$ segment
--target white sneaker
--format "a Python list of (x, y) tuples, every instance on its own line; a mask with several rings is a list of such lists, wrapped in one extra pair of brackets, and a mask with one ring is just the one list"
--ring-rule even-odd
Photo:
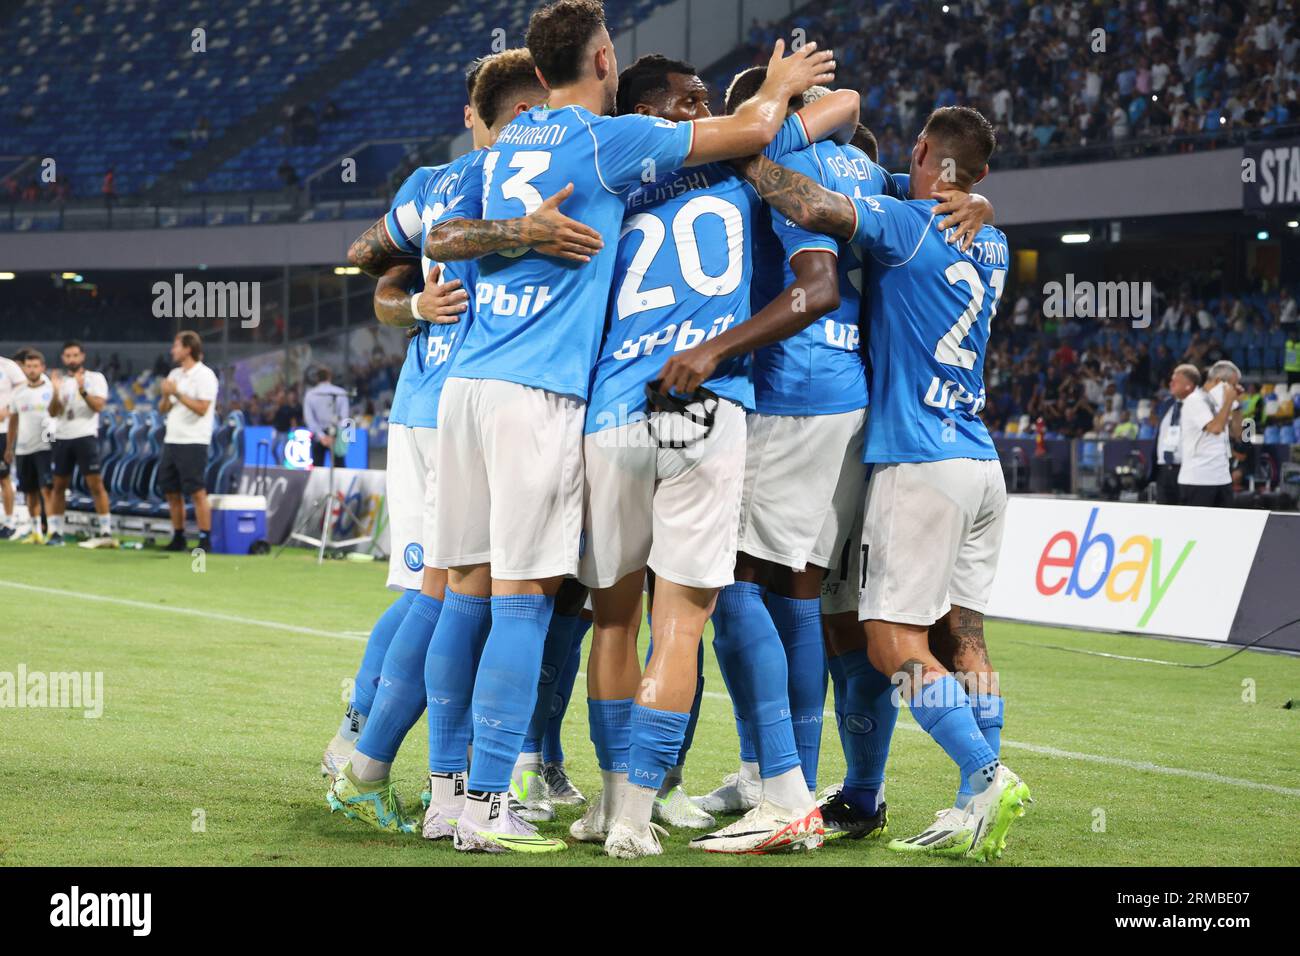
[(692, 802), (700, 809), (712, 815), (742, 813), (750, 810), (757, 806), (762, 796), (761, 782), (750, 780), (737, 772), (728, 775), (717, 789), (705, 795), (692, 798)]
[(671, 789), (667, 795), (656, 797), (653, 808), (653, 819), (671, 827), (680, 827), (692, 829), (707, 830), (717, 825), (714, 817), (697, 806), (688, 795), (680, 783)]
[(569, 827), (569, 833), (577, 841), (590, 843), (605, 843), (617, 808), (609, 804), (613, 803), (613, 795), (607, 790), (599, 793), (589, 804), (585, 813)]
[(115, 549), (119, 547), (118, 541), (114, 537), (100, 535), (85, 540), (78, 543), (78, 546), (85, 549)]
[(550, 822), (555, 819), (554, 806), (550, 800), (546, 781), (542, 773), (540, 765), (515, 766), (510, 783), (510, 793), (514, 802), (512, 808), (522, 819), (533, 823)]
[(639, 832), (629, 824), (621, 820), (614, 823), (610, 829), (605, 844), (605, 851), (608, 856), (619, 859), (635, 859), (663, 854), (660, 838), (667, 836), (667, 831), (653, 822), (649, 823), (644, 830)]
[(911, 852), (950, 857), (957, 857), (965, 855), (970, 846), (973, 832), (968, 810), (950, 806), (935, 813), (935, 821), (920, 833), (910, 838), (891, 840), (887, 848), (900, 852)]
[(548, 798), (552, 804), (559, 805), (578, 806), (586, 802), (586, 798), (569, 777), (563, 763), (546, 763), (543, 768), (543, 777), (546, 783), (548, 791)]
[(562, 841), (541, 836), (533, 825), (522, 819), (506, 806), (503, 813), (487, 827), (477, 827), (469, 822), (463, 813), (458, 819), (452, 833), (454, 849), (464, 852), (487, 852), (491, 853), (510, 852), (539, 853), (562, 851), (567, 847)]
[(326, 747), (321, 760), (320, 771), (321, 775), (333, 781), (341, 774), (342, 768), (352, 757), (355, 747), (355, 741), (349, 741), (336, 734)]
[(969, 849), (965, 855), (988, 862), (1000, 857), (1006, 845), (1006, 835), (1015, 819), (1025, 814), (1025, 803), (1032, 802), (1029, 789), (1017, 775), (1004, 765), (999, 764), (992, 783), (983, 791), (972, 796), (967, 808), (967, 818), (972, 830)]
[(690, 842), (690, 847), (711, 852), (736, 853), (763, 853), (793, 849), (814, 849), (822, 845), (823, 827), (820, 810), (816, 805), (799, 810), (789, 810), (764, 799), (740, 819), (713, 833), (697, 837)]

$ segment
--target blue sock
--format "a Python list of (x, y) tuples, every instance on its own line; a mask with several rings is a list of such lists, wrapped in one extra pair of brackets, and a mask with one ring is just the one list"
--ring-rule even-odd
[(359, 752), (375, 760), (391, 763), (403, 739), (425, 709), (424, 667), (430, 641), (443, 607), (443, 602), (421, 593), (416, 596), (390, 644), (382, 666), (380, 683), (369, 717), (356, 746)]
[[(975, 716), (976, 723), (989, 746), (996, 756), (1000, 756), (1000, 738), (1004, 720), (1004, 702), (1002, 697), (985, 694), (976, 694), (971, 700), (971, 706)], [(959, 783), (959, 788), (955, 804), (959, 808), (964, 808), (973, 794), (969, 781), (963, 776)]]
[(563, 763), (565, 759), (561, 738), (562, 725), (568, 708), (581, 664), (583, 639), (591, 625), (589, 621), (580, 619), (580, 623), (575, 626), (575, 635), (571, 645), (570, 652), (555, 686), (551, 713), (543, 736), (542, 749), (544, 763)]
[(820, 610), (820, 598), (792, 599), (769, 593), (766, 597), (766, 605), (784, 646), (788, 664), (788, 692), (793, 726), (799, 760), (810, 791), (815, 792), (827, 687), (827, 671)]
[(764, 605), (759, 585), (749, 582), (737, 582), (720, 590), (713, 618), (715, 653), (738, 715), (738, 730), (747, 729), (752, 735), (754, 756), (763, 778), (774, 777), (797, 766), (799, 760), (789, 706), (786, 656), (780, 638)]
[(753, 737), (748, 724), (738, 711), (733, 710), (735, 722), (739, 743), (739, 760), (744, 763), (758, 763), (759, 760)]
[(529, 724), (522, 752), (527, 753), (540, 753), (546, 728), (558, 702), (556, 696), (560, 677), (570, 657), (570, 652), (580, 626), (584, 628), (586, 623), (578, 616), (553, 614), (546, 635), (537, 689), (537, 699)]
[(847, 766), (843, 799), (865, 813), (875, 813), (884, 783), (887, 759), (898, 713), (894, 700), (892, 683), (871, 665), (865, 651), (855, 650), (835, 658), (844, 676), (844, 713), (840, 721)]
[(628, 769), (632, 711), (633, 703), (632, 698), (613, 700), (599, 700), (588, 698), (589, 732), (595, 751), (599, 768), (603, 771), (614, 773), (625, 773)]
[[(699, 724), (699, 704), (705, 697), (705, 643), (699, 641), (698, 651), (695, 655), (695, 696), (690, 703), (690, 723), (686, 724), (686, 735), (681, 742), (681, 753), (677, 754), (677, 761), (673, 766), (685, 766), (686, 756), (690, 751), (690, 745), (695, 741), (695, 724)], [(650, 658), (654, 656), (654, 637), (650, 637), (650, 644), (646, 649), (646, 658), (642, 670), (650, 666)], [(741, 760), (746, 760), (745, 754), (746, 736), (740, 738)], [(742, 726), (740, 717), (737, 713), (736, 722), (737, 731)], [(748, 747), (752, 753), (755, 746), (751, 742)], [(755, 758), (751, 755), (748, 762), (754, 762)], [(646, 620), (651, 619), (646, 614)]]
[(472, 737), (470, 710), (478, 659), (491, 625), (490, 600), (485, 597), (460, 595), (448, 588), (445, 593), (443, 610), (429, 646), (424, 665), (424, 674), (429, 736), (429, 770), (438, 773), (451, 773), (466, 770), (467, 748)]
[(939, 679), (923, 685), (908, 706), (917, 722), (944, 750), (958, 766), (963, 778), (968, 780), (973, 794), (986, 788), (991, 781), (998, 762), (997, 756), (989, 746), (978, 726), (966, 692), (951, 674), (946, 674)]
[(393, 601), (372, 627), (354, 684), (351, 706), (362, 715), (369, 715), (376, 693), (385, 656), (393, 638), (413, 601), (420, 591), (407, 589)]
[(676, 763), (691, 714), (657, 710), (634, 704), (631, 709), (631, 729), (629, 753), (628, 780), (632, 785), (658, 790), (662, 785), (668, 772)]
[(472, 708), (474, 722), (473, 757), (467, 787), (471, 791), (497, 793), (506, 791), (536, 702), (537, 686), (546, 634), (553, 611), (554, 598), (546, 595), (523, 594), (491, 597), (492, 624), (480, 661), (474, 685)]

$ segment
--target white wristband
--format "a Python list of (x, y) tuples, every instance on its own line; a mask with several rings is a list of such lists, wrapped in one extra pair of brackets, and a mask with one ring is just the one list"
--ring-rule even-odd
[(410, 300), (411, 308), (411, 312), (414, 318), (418, 321), (424, 320), (419, 311), (418, 301), (423, 292), (418, 292), (411, 295)]

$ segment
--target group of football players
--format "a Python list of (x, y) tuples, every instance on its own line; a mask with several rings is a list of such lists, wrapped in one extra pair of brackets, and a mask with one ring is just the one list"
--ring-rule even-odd
[[(467, 72), (473, 150), (443, 166), (419, 168), (400, 189), (389, 213), (355, 241), (348, 258), (376, 278), (375, 314), (413, 336), (392, 407), (387, 475), (393, 544), (388, 586), (403, 592), (374, 625), (343, 723), (322, 757), (330, 808), (380, 828), (452, 841), (458, 851), (553, 852), (567, 844), (537, 829), (562, 804), (587, 804), (569, 834), (623, 860), (662, 853), (663, 825), (701, 830), (690, 846), (729, 854), (817, 848), (826, 837), (878, 837), (885, 832), (884, 771), (900, 701), (959, 767), (956, 799), (921, 834), (889, 844), (895, 850), (993, 859), (1030, 794), (999, 758), (1003, 703), (983, 640), (983, 622), (1002, 534), (1006, 492), (995, 450), (980, 420), (984, 347), (1008, 270), (1008, 244), (973, 186), (986, 174), (994, 131), (974, 109), (936, 109), (917, 138), (908, 176), (882, 170), (853, 90), (832, 91), (833, 54), (807, 44), (735, 76), (718, 117), (693, 66), (654, 54), (620, 72), (599, 0), (558, 0), (533, 14), (523, 47), (486, 56)], [(740, 769), (706, 797), (688, 798), (681, 782), (703, 691), (703, 632), (709, 620), (740, 739)], [(559, 736), (589, 625), (588, 721), (604, 788), (588, 801), (567, 776)], [(422, 824), (406, 815), (389, 774), (399, 744), (427, 709), (430, 771)], [(816, 782), (828, 674), (848, 775), (818, 798)], [(643, 662), (636, 639), (648, 616), (652, 647)], [(715, 816), (744, 813), (720, 828)]]

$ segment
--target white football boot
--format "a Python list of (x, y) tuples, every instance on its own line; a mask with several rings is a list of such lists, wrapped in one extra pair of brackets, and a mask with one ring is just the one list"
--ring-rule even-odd
[(627, 860), (663, 854), (660, 838), (667, 836), (667, 830), (652, 822), (647, 824), (644, 830), (639, 831), (626, 821), (619, 820), (611, 826), (604, 845), (606, 854), (614, 858)]
[(716, 820), (712, 815), (699, 808), (680, 783), (669, 790), (667, 794), (657, 796), (654, 803), (652, 819), (667, 826), (701, 830), (706, 830), (716, 826)]
[(823, 843), (823, 827), (820, 810), (815, 804), (796, 810), (781, 807), (766, 798), (738, 820), (712, 833), (697, 837), (689, 843), (692, 848), (721, 853), (765, 853), (798, 849), (815, 849)]
[(743, 813), (757, 806), (762, 796), (762, 784), (756, 773), (752, 776), (742, 770), (727, 776), (719, 787), (707, 794), (692, 798), (692, 802), (700, 809), (711, 815)]

